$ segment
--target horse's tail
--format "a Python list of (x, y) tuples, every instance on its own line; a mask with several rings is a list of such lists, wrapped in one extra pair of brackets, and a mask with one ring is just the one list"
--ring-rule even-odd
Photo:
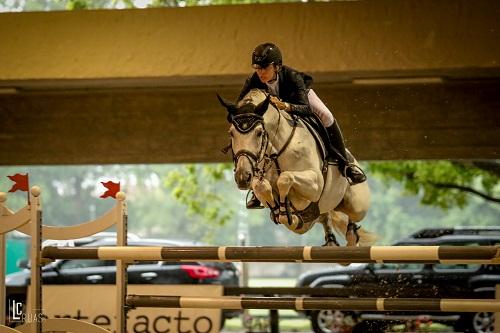
[(359, 236), (359, 240), (358, 244), (361, 246), (370, 246), (374, 244), (379, 238), (375, 233), (369, 231), (362, 227), (357, 231), (357, 232)]

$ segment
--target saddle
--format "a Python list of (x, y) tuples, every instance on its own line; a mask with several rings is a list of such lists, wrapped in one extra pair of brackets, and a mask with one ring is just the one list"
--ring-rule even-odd
[[(325, 161), (328, 155), (330, 149), (326, 148), (332, 146), (328, 133), (321, 121), (316, 114), (312, 113), (307, 115), (296, 115), (304, 124), (314, 138), (318, 148), (320, 150), (323, 161), (328, 162), (328, 164), (338, 165), (338, 159)], [(348, 162), (353, 163), (354, 161), (354, 157), (350, 151), (346, 149), (346, 155)], [(336, 155), (339, 153), (331, 151), (330, 153)]]
[(318, 120), (311, 117), (301, 117), (299, 118), (308, 130), (315, 140), (316, 144), (320, 151), (322, 160), (326, 161), (327, 151), (326, 145), (330, 145), (328, 135), (324, 127), (320, 122), (318, 125)]

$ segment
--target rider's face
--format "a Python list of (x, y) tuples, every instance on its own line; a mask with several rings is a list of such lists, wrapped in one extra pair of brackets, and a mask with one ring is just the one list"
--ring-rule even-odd
[(261, 67), (257, 65), (253, 65), (253, 67), (258, 76), (261, 81), (261, 82), (265, 83), (275, 79), (276, 75), (276, 68), (274, 64), (270, 64), (266, 67)]

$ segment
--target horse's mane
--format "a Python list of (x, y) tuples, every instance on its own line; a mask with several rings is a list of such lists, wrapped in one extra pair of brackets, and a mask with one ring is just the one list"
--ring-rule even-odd
[(254, 88), (255, 89), (251, 89), (238, 103), (237, 106), (238, 108), (250, 103), (256, 106), (260, 103), (266, 98), (266, 94), (262, 89)]
[[(237, 107), (239, 110), (238, 114), (244, 113), (248, 113), (253, 112), (254, 107), (261, 103), (267, 97), (267, 93), (263, 90), (258, 88), (253, 88), (237, 103)], [(276, 109), (281, 115), (287, 119), (291, 119), (291, 115), (287, 112)], [(274, 108), (274, 106), (270, 105), (270, 107)]]

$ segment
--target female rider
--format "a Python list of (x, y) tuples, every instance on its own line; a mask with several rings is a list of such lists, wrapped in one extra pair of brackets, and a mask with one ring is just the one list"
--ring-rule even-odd
[[(282, 56), (278, 47), (271, 43), (265, 43), (257, 46), (252, 53), (252, 66), (255, 71), (246, 81), (238, 98), (238, 102), (253, 88), (265, 89), (271, 96), (269, 100), (279, 109), (302, 116), (306, 116), (312, 112), (320, 119), (328, 134), (331, 147), (327, 147), (328, 155), (327, 160), (336, 160), (341, 174), (346, 177), (351, 185), (366, 181), (366, 176), (360, 168), (348, 161), (344, 141), (338, 123), (334, 118), (331, 112), (310, 87), (313, 80), (311, 76), (297, 71), (282, 64)], [(262, 207), (258, 199), (253, 194), (247, 205), (249, 209)]]

